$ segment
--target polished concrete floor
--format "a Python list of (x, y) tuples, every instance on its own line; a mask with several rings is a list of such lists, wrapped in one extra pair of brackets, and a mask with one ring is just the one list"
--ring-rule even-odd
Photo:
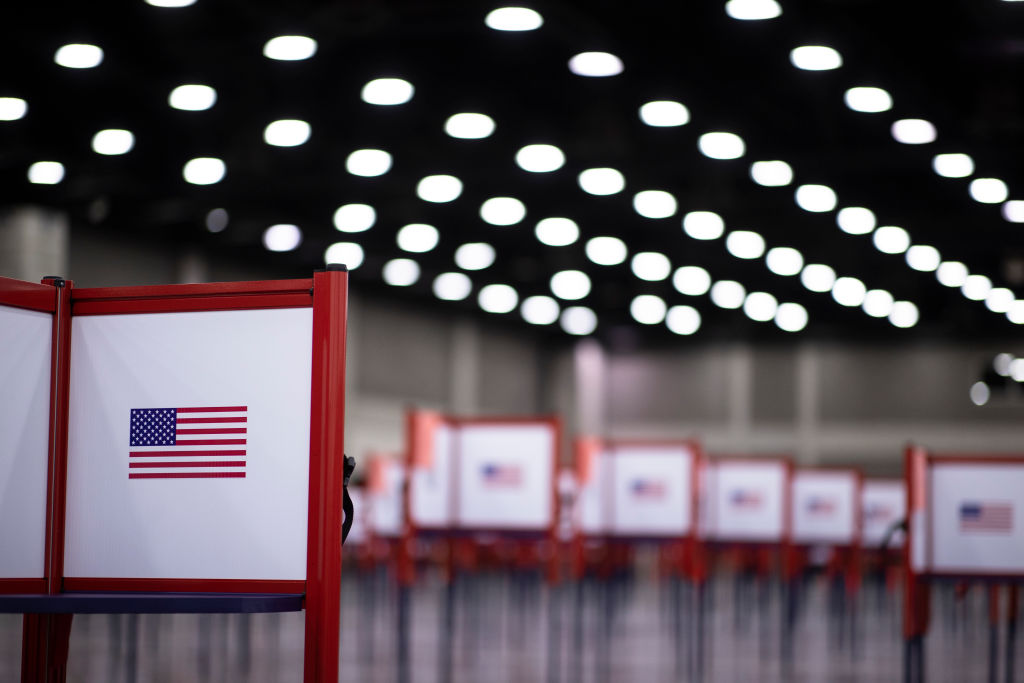
[[(341, 681), (361, 683), (454, 681), (460, 683), (542, 681), (589, 682), (704, 681), (716, 683), (877, 682), (900, 681), (902, 649), (897, 598), (867, 585), (852, 610), (820, 579), (810, 581), (801, 592), (791, 639), (783, 638), (786, 604), (779, 586), (723, 576), (712, 583), (701, 601), (688, 585), (625, 579), (548, 588), (535, 576), (502, 574), (460, 578), (450, 592), (438, 578), (429, 576), (403, 598), (383, 575), (345, 575), (342, 606)], [(74, 618), (67, 681), (114, 683), (301, 682), (303, 621), (301, 613), (248, 615), (81, 615)], [(988, 680), (989, 633), (985, 595), (979, 590), (956, 602), (949, 589), (936, 588), (932, 629), (926, 644), (926, 681), (954, 683)], [(0, 682), (17, 681), (20, 662), (20, 615), (0, 615)], [(1005, 681), (1005, 628), (999, 635), (999, 682)], [(1014, 659), (1018, 680), (1024, 681), (1024, 662)], [(406, 639), (399, 637), (401, 624), (407, 624)]]

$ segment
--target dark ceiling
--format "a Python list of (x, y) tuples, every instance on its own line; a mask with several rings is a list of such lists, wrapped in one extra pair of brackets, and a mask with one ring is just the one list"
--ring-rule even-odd
[[(556, 270), (579, 269), (589, 273), (594, 289), (580, 304), (597, 311), (599, 336), (679, 339), (662, 325), (640, 326), (628, 313), (632, 297), (646, 292), (699, 309), (704, 323), (696, 337), (786, 341), (807, 336), (822, 338), (1010, 340), (1019, 334), (1007, 317), (907, 266), (903, 256), (879, 253), (869, 235), (847, 236), (836, 225), (836, 212), (808, 213), (794, 203), (795, 186), (816, 182), (835, 188), (840, 206), (868, 206), (882, 225), (902, 225), (919, 242), (1024, 297), (1024, 226), (1003, 219), (999, 204), (979, 204), (968, 195), (969, 178), (943, 179), (930, 169), (935, 153), (966, 152), (975, 159), (975, 177), (1001, 177), (1013, 198), (1024, 198), (1024, 2), (957, 0), (934, 2), (875, 0), (780, 0), (782, 16), (765, 21), (738, 21), (727, 16), (723, 2), (533, 2), (545, 21), (537, 31), (494, 32), (483, 19), (497, 4), (437, 1), (353, 2), (202, 0), (182, 9), (159, 8), (135, 0), (116, 3), (24, 3), (5, 8), (0, 30), (0, 94), (28, 101), (25, 118), (0, 122), (0, 205), (34, 203), (68, 210), (74, 231), (96, 231), (175, 245), (189, 245), (298, 276), (322, 265), (326, 246), (340, 240), (358, 241), (367, 255), (353, 275), (353, 290), (525, 326), (517, 312), (497, 316), (480, 310), (473, 296), (461, 302), (438, 301), (430, 291), (435, 275), (456, 269), (453, 253), (462, 243), (484, 241), (498, 249), (495, 265), (471, 275), (475, 288), (494, 282), (514, 285), (521, 297), (550, 293), (548, 281)], [(920, 323), (903, 330), (766, 270), (764, 258), (744, 261), (729, 255), (723, 239), (696, 242), (681, 230), (682, 215), (697, 209), (719, 212), (729, 229), (757, 230), (770, 247), (785, 246), (919, 306)], [(808, 308), (810, 324), (796, 336), (712, 304), (708, 296), (684, 297), (668, 281), (644, 282), (622, 265), (598, 267), (586, 258), (583, 243), (593, 235), (619, 235), (633, 252), (664, 252), (675, 267), (691, 264)], [(416, 87), (411, 102), (379, 107), (360, 100), (362, 85), (381, 76), (404, 77)], [(304, 34), (318, 40), (318, 51), (309, 61), (279, 62), (261, 55), (266, 40), (281, 34)], [(653, 99), (675, 99), (688, 106), (692, 120), (682, 127), (652, 128), (639, 120), (638, 106)], [(581, 78), (566, 68), (570, 56), (588, 50), (611, 51), (625, 63), (620, 76)], [(566, 165), (551, 173), (525, 173), (513, 160), (520, 146), (549, 142), (565, 151)], [(484, 112), (498, 123), (494, 135), (480, 140), (455, 140), (442, 130), (448, 115), (463, 111)], [(545, 247), (532, 234), (538, 218), (568, 215), (581, 226), (580, 242), (566, 247)], [(841, 69), (817, 72), (798, 70), (788, 61), (791, 48), (807, 44), (830, 45), (844, 57)], [(617, 167), (626, 177), (625, 192), (600, 198), (580, 191), (576, 174), (589, 167)], [(168, 107), (168, 93), (181, 83), (204, 83), (217, 89), (217, 104), (206, 112), (185, 112)], [(481, 221), (478, 207), (491, 196), (516, 196), (528, 207), (525, 221), (508, 228)], [(708, 131), (734, 131), (747, 143), (742, 159), (714, 161), (698, 152), (697, 137)], [(264, 126), (279, 118), (304, 118), (313, 128), (308, 143), (289, 149), (263, 142)], [(333, 229), (333, 211), (350, 201), (372, 204), (379, 214), (372, 230), (348, 236)], [(345, 172), (346, 155), (367, 146), (391, 152), (394, 165), (383, 177), (363, 178)], [(427, 203), (414, 193), (419, 178), (440, 172), (462, 178), (464, 192), (450, 204)], [(437, 248), (425, 254), (404, 254), (395, 243), (397, 229), (412, 221), (436, 225), (441, 235)], [(847, 87), (882, 86), (894, 96), (890, 112), (854, 113), (843, 104)], [(220, 156), (228, 166), (224, 181), (208, 186), (189, 185), (182, 178), (183, 163), (195, 156)], [(631, 206), (635, 191), (665, 189), (678, 199), (678, 211), (667, 219), (643, 218)], [(96, 43), (106, 54), (96, 69), (67, 69), (54, 63), (54, 52), (65, 43)], [(794, 167), (794, 183), (785, 187), (760, 187), (749, 178), (751, 161), (782, 158)], [(892, 139), (889, 125), (899, 118), (928, 118), (939, 132), (934, 143), (907, 146)], [(260, 243), (264, 229), (281, 221), (301, 226), (304, 242), (292, 253), (268, 253)], [(424, 275), (410, 288), (389, 287), (381, 279), (382, 264), (401, 255), (418, 260)], [(93, 134), (104, 128), (130, 129), (136, 146), (124, 156), (100, 156), (89, 147)], [(67, 176), (57, 185), (29, 184), (26, 168), (42, 158), (63, 162)], [(214, 207), (227, 209), (231, 221), (221, 233), (207, 231), (204, 218)]]

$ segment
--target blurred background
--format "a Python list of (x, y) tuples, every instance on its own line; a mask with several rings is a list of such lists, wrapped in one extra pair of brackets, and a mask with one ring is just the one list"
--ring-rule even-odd
[[(39, 3), (6, 8), (0, 37), (0, 275), (28, 280), (59, 274), (84, 287), (304, 277), (331, 261), (351, 269), (346, 424), (348, 453), (402, 455), (405, 411), (412, 406), (465, 415), (557, 413), (564, 420), (564, 464), (570, 464), (569, 437), (698, 438), (711, 453), (790, 454), (799, 465), (853, 466), (868, 476), (900, 478), (903, 446), (913, 440), (940, 451), (995, 452), (1021, 448), (1024, 289), (1024, 90), (1024, 3), (1008, 1), (739, 0), (678, 3), (605, 1), (512, 3), (222, 0), (132, 0), (120, 3)], [(654, 551), (642, 549), (581, 607), (587, 646), (571, 659), (571, 605), (530, 570), (517, 573), (495, 558), (493, 572), (467, 580), (456, 627), (434, 620), (445, 582), (429, 571), (413, 592), (411, 675), (416, 681), (444, 679), (436, 650), (449, 632), (456, 657), (447, 674), (457, 680), (697, 680), (894, 680), (899, 671), (898, 595), (864, 592), (854, 638), (825, 630), (837, 612), (826, 581), (809, 585), (799, 652), (786, 664), (778, 646), (781, 596), (735, 564), (711, 583), (704, 670), (680, 656), (662, 591), (689, 589), (656, 580)], [(92, 616), (76, 620), (68, 680), (298, 680), (302, 618), (284, 616)], [(343, 582), (343, 680), (392, 680), (398, 676), (393, 585), (386, 552)], [(970, 594), (937, 616), (950, 646), (930, 648), (932, 680), (978, 680), (985, 670), (984, 606)], [(3, 615), (0, 678), (16, 676), (20, 620)], [(552, 640), (539, 625), (565, 616), (563, 658), (551, 665)]]

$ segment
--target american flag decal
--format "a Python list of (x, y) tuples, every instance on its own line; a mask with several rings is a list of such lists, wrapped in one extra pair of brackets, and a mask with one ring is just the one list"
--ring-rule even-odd
[(519, 466), (496, 464), (484, 464), (481, 469), (482, 480), (484, 485), (490, 487), (519, 487), (522, 483), (522, 474)]
[(807, 512), (811, 514), (830, 515), (836, 511), (836, 506), (833, 500), (818, 496), (813, 496), (808, 499), (806, 506)]
[(246, 474), (247, 406), (215, 406), (210, 407), (156, 408), (131, 409), (129, 430), (130, 440), (128, 471), (128, 479), (231, 478), (244, 478)]
[(731, 506), (743, 509), (755, 509), (761, 507), (761, 495), (755, 491), (740, 489), (734, 489), (729, 496), (729, 501)]
[(638, 479), (633, 481), (630, 488), (634, 496), (645, 499), (654, 499), (664, 497), (666, 493), (666, 488), (665, 483), (651, 480)]
[(1011, 532), (1013, 527), (1013, 505), (1008, 502), (967, 502), (959, 504), (959, 512), (960, 532), (984, 532), (1007, 533)]

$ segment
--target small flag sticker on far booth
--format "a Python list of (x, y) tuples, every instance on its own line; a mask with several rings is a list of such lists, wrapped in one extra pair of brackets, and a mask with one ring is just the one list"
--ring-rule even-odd
[(485, 464), (482, 468), (482, 476), (484, 485), (490, 487), (519, 487), (522, 483), (522, 474), (519, 466), (499, 464)]
[(1007, 502), (965, 502), (960, 505), (959, 513), (960, 521), (960, 530), (964, 532), (986, 532), (1007, 533), (1012, 531), (1013, 513), (1012, 505)]
[(131, 409), (130, 422), (129, 479), (244, 478), (246, 474), (247, 406), (215, 406), (210, 407), (158, 408)]

